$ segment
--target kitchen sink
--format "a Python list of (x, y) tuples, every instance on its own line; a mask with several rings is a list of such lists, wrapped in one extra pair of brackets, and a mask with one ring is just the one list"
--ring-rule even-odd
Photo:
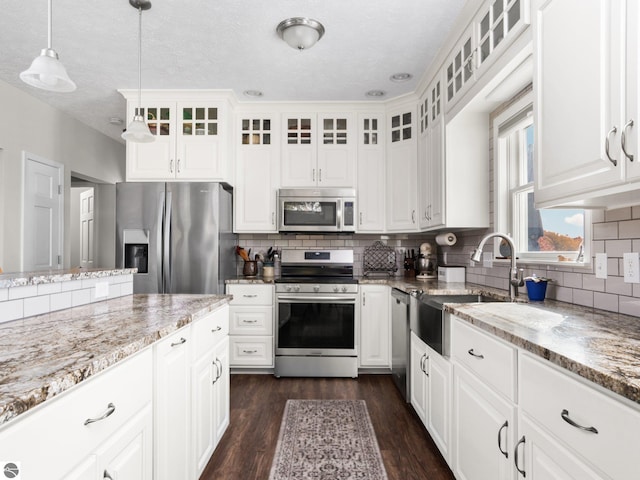
[(442, 305), (446, 303), (477, 303), (500, 302), (508, 302), (509, 300), (507, 297), (503, 298), (497, 298), (492, 296), (481, 294), (448, 295), (430, 295), (424, 294), (420, 296), (419, 301), (435, 307), (442, 310)]

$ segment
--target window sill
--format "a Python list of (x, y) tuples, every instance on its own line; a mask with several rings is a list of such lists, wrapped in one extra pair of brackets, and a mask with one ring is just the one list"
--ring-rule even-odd
[[(544, 265), (554, 268), (567, 268), (591, 271), (592, 269), (592, 262), (561, 261), (553, 260), (546, 258), (517, 257), (516, 261), (518, 266), (525, 265), (537, 265), (535, 266)], [(511, 261), (510, 259), (500, 258), (494, 258), (492, 263), (502, 266), (506, 266), (510, 265)]]

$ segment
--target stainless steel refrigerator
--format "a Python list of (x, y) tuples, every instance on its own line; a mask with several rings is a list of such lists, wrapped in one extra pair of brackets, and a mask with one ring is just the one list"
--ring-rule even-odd
[(134, 293), (192, 293), (211, 294), (224, 293), (224, 280), (236, 276), (235, 255), (236, 235), (232, 233), (232, 190), (218, 183), (133, 182), (116, 184), (116, 265), (121, 268), (138, 268), (138, 273), (134, 275)]

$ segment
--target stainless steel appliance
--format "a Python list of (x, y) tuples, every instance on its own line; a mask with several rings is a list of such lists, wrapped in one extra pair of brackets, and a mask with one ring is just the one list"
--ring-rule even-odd
[(315, 188), (317, 189), (281, 189), (278, 193), (278, 223), (280, 232), (355, 232), (356, 196), (354, 189)]
[(393, 380), (407, 402), (411, 401), (410, 400), (410, 326), (412, 295), (395, 288), (391, 290), (392, 300), (392, 328), (391, 371)]
[(235, 276), (235, 254), (236, 235), (232, 233), (232, 194), (230, 189), (218, 183), (141, 183), (119, 183), (116, 187), (116, 265), (121, 268), (138, 267), (138, 273), (134, 275), (134, 293), (224, 293), (224, 279)]
[(281, 260), (281, 276), (276, 281), (276, 323), (275, 376), (344, 377), (357, 377), (358, 357), (357, 333), (358, 329), (358, 282), (353, 277), (353, 250), (283, 250)]

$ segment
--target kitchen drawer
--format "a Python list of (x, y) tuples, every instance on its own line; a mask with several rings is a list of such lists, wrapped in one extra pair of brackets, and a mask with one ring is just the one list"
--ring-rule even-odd
[(452, 316), (451, 335), (451, 355), (453, 359), (464, 365), (477, 375), (481, 380), (486, 382), (497, 391), (513, 402), (516, 402), (516, 360), (517, 352), (516, 348), (483, 332), (464, 321)]
[(273, 305), (274, 287), (271, 285), (258, 285), (254, 284), (250, 285), (234, 285), (227, 285), (227, 294), (233, 295), (233, 299), (230, 303), (231, 306), (242, 305)]
[[(129, 358), (73, 387), (59, 396), (47, 401), (16, 419), (4, 429), (0, 430), (0, 451), (4, 460), (21, 461), (23, 478), (60, 478), (127, 423), (135, 414), (152, 401), (152, 385), (153, 357), (151, 348), (147, 348), (141, 352)], [(86, 419), (97, 419), (109, 411), (109, 403), (115, 407), (112, 413), (101, 420), (85, 425)]]
[(269, 306), (249, 307), (251, 306), (243, 306), (241, 307), (232, 307), (230, 311), (230, 334), (235, 335), (273, 335), (273, 307)]
[[(519, 376), (520, 407), (543, 427), (586, 461), (616, 480), (627, 480), (638, 477), (640, 470), (640, 457), (637, 452), (640, 441), (640, 413), (580, 380), (578, 380), (542, 361), (523, 353), (520, 357)], [(561, 417), (565, 409), (570, 420), (581, 426), (595, 428), (597, 433), (585, 430), (570, 424)]]
[(255, 366), (270, 367), (274, 365), (273, 344), (273, 336), (230, 336), (230, 363), (231, 367), (238, 366)]
[(192, 324), (194, 343), (194, 358), (198, 359), (204, 354), (210, 350), (223, 338), (229, 334), (229, 311), (230, 309), (228, 305), (224, 305), (206, 316), (197, 320)]

